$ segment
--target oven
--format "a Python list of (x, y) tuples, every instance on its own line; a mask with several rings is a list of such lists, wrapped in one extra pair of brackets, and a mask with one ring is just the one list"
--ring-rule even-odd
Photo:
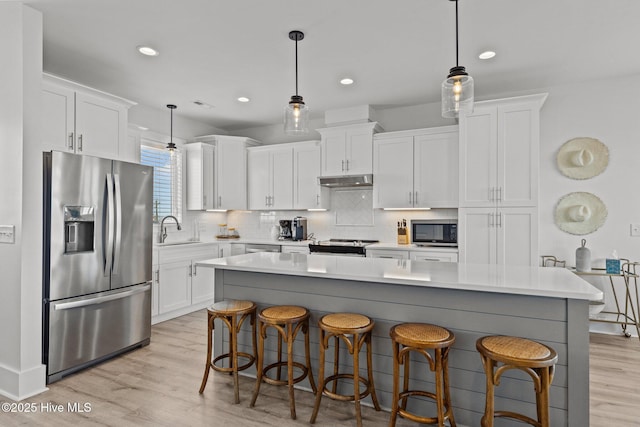
[(331, 240), (320, 241), (309, 244), (310, 254), (315, 255), (353, 256), (366, 257), (366, 246), (379, 242), (376, 240), (340, 239), (329, 239)]
[(457, 219), (449, 220), (411, 220), (411, 243), (420, 246), (458, 247), (457, 236)]

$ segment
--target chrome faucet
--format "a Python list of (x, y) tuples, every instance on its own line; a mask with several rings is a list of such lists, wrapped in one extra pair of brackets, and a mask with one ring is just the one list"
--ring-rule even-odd
[(171, 218), (176, 222), (177, 226), (177, 230), (181, 230), (182, 228), (179, 222), (175, 216), (172, 215), (166, 216), (161, 220), (160, 228), (161, 232), (160, 234), (160, 238), (159, 242), (163, 244), (167, 236), (166, 228), (164, 225), (165, 220), (169, 218)]

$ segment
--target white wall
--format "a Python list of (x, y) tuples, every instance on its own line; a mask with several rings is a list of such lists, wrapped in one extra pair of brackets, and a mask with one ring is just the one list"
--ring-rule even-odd
[[(128, 123), (134, 125), (143, 126), (149, 129), (149, 131), (167, 135), (167, 137), (170, 133), (171, 123), (170, 109), (166, 108), (155, 108), (144, 105), (138, 104), (131, 107), (128, 112)], [(216, 134), (225, 136), (228, 132), (205, 123), (200, 122), (186, 118), (180, 116), (179, 110), (180, 106), (173, 113), (173, 136), (179, 138), (189, 140), (197, 136)]]
[(17, 2), (1, 2), (0, 7), (0, 53), (3, 59), (3, 65), (0, 69), (0, 97), (3, 101), (0, 107), (0, 147), (2, 151), (0, 158), (0, 224), (15, 225), (15, 244), (0, 244), (0, 286), (2, 290), (0, 301), (0, 342), (0, 393), (14, 399), (22, 399), (45, 390), (45, 371), (41, 361), (41, 229), (42, 166), (41, 157), (37, 151), (39, 144), (40, 100), (42, 72), (42, 17), (40, 13)]

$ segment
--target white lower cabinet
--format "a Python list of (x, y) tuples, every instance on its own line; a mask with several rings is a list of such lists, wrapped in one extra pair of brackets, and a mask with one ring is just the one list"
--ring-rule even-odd
[(157, 310), (152, 315), (152, 324), (176, 317), (201, 309), (212, 303), (214, 299), (214, 270), (210, 268), (198, 267), (194, 264), (198, 261), (219, 257), (219, 244), (198, 244), (196, 248), (186, 245), (158, 248), (158, 263), (154, 273), (154, 295), (152, 304), (156, 304)]
[(435, 261), (458, 262), (458, 254), (457, 250), (432, 248), (426, 249), (417, 249), (414, 247), (404, 249), (371, 249), (366, 251), (367, 257), (378, 258), (399, 259), (419, 261)]
[(538, 248), (537, 208), (517, 207), (513, 208), (459, 208), (459, 217), (458, 234), (460, 250), (460, 262), (473, 263), (536, 266), (538, 262), (537, 254)]

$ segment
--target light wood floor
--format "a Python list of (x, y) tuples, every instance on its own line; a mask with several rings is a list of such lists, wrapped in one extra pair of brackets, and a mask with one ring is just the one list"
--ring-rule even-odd
[[(35, 413), (10, 414), (0, 412), (0, 426), (58, 426), (62, 425), (95, 426), (228, 426), (232, 427), (271, 426), (281, 427), (307, 425), (313, 405), (312, 393), (296, 391), (298, 421), (289, 419), (286, 388), (263, 384), (255, 409), (248, 407), (254, 383), (250, 378), (241, 377), (241, 401), (239, 405), (232, 404), (233, 384), (230, 376), (212, 372), (203, 396), (198, 393), (203, 371), (206, 352), (206, 310), (153, 326), (151, 344), (144, 348), (134, 351), (50, 385), (49, 391), (21, 402), (35, 405), (39, 410)], [(590, 349), (591, 362), (590, 409), (591, 427), (615, 427), (638, 426), (640, 418), (640, 343), (637, 338), (626, 339), (622, 337), (592, 334)], [(323, 399), (316, 426), (355, 426), (352, 404)], [(364, 408), (364, 425), (385, 426), (388, 421), (388, 413)], [(74, 402), (91, 404), (91, 412), (69, 413), (67, 405)], [(64, 413), (47, 413), (42, 411), (41, 404), (64, 404)], [(416, 424), (400, 419), (397, 426), (416, 426)]]

